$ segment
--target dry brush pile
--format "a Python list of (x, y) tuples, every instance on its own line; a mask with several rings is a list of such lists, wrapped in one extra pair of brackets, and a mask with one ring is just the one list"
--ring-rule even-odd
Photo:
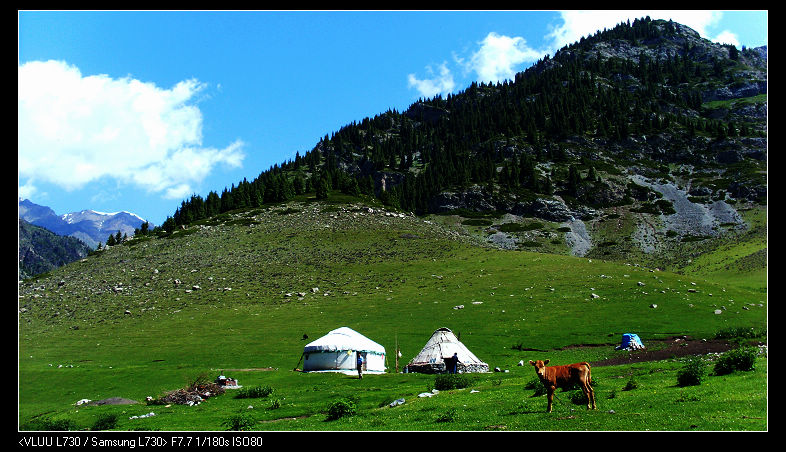
[(192, 406), (197, 405), (211, 397), (226, 393), (224, 387), (216, 383), (207, 381), (202, 375), (194, 381), (187, 385), (186, 387), (167, 392), (164, 396), (154, 399), (149, 397), (147, 402), (151, 405), (167, 405), (171, 404), (188, 405)]

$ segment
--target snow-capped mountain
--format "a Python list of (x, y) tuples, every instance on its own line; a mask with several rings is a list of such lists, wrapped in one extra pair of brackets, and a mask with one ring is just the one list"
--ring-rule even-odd
[[(122, 235), (133, 236), (134, 230), (141, 227), (145, 220), (136, 214), (124, 211), (113, 213), (107, 213), (90, 210), (83, 210), (79, 212), (73, 212), (58, 216), (51, 208), (35, 204), (28, 200), (19, 200), (19, 217), (34, 225), (42, 227), (62, 236), (73, 236), (83, 241), (92, 248), (96, 248), (99, 243), (106, 243), (109, 234), (116, 234), (119, 230)], [(150, 228), (154, 228), (151, 223)]]

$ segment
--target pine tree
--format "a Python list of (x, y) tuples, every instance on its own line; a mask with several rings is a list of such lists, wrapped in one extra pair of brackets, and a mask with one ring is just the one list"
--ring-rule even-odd
[(569, 168), (567, 183), (567, 188), (570, 194), (575, 197), (578, 193), (578, 189), (582, 183), (582, 179), (579, 171), (576, 166), (571, 164)]
[(328, 191), (329, 191), (327, 179), (323, 177), (319, 179), (316, 188), (316, 199), (320, 200), (324, 200), (328, 198)]

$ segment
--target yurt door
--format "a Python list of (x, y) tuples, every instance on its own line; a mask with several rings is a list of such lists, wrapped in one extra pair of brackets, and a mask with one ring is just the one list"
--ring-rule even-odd
[(367, 356), (367, 352), (359, 352), (363, 360), (362, 366), (362, 370), (365, 371), (367, 370), (368, 359)]

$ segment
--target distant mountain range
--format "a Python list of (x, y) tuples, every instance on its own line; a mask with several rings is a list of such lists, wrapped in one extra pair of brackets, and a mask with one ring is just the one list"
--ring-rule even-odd
[(19, 217), (33, 225), (39, 226), (61, 236), (68, 236), (77, 238), (94, 250), (99, 243), (106, 243), (109, 234), (116, 234), (119, 230), (122, 235), (134, 236), (134, 230), (141, 227), (145, 220), (137, 215), (129, 212), (104, 213), (91, 210), (86, 210), (58, 215), (49, 207), (38, 205), (28, 200), (19, 200)]

